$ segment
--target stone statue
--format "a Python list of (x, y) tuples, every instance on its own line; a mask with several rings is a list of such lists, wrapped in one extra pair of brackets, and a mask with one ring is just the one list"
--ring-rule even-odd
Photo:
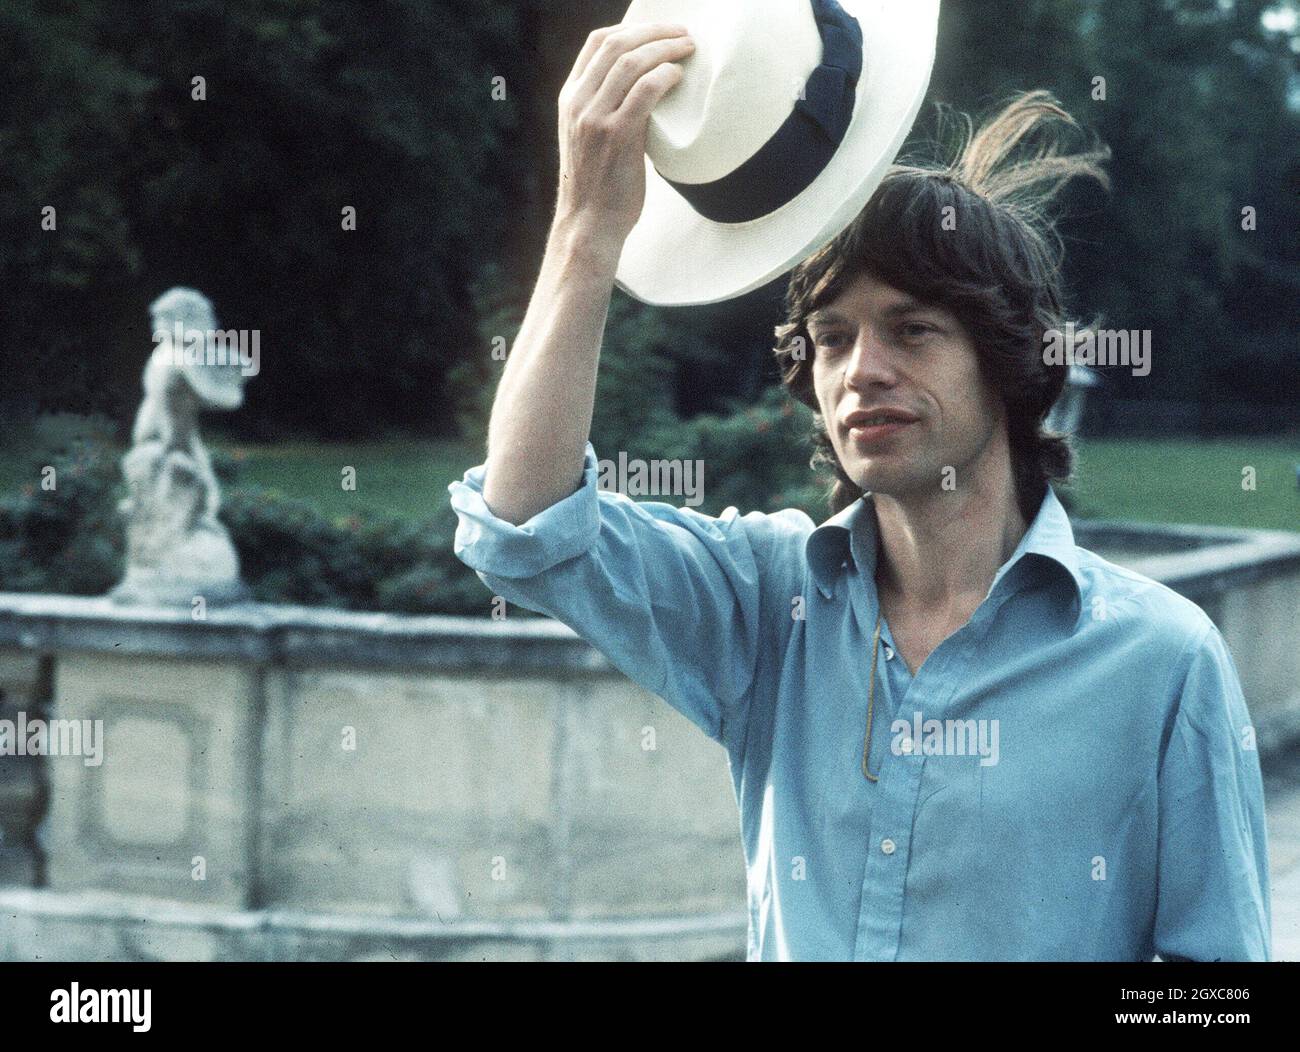
[(219, 332), (210, 300), (193, 289), (174, 287), (150, 306), (155, 348), (143, 372), (144, 397), (133, 425), (132, 446), (121, 462), (130, 495), (119, 506), (126, 519), (126, 574), (109, 596), (120, 603), (192, 606), (200, 596), (205, 606), (246, 600), (250, 595), (239, 577), (238, 558), (225, 527), (218, 521), (219, 489), (208, 454), (198, 434), (198, 413), (201, 408), (234, 409), (243, 403), (243, 385), (249, 373), (245, 342), (235, 351), (229, 333)]

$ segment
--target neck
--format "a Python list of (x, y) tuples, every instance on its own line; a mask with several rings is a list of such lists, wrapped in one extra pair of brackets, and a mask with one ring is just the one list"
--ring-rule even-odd
[(1014, 551), (1029, 527), (1020, 511), (1008, 458), (997, 467), (973, 473), (967, 485), (952, 491), (932, 489), (923, 494), (892, 495), (873, 493), (878, 530), (876, 583), (883, 599), (902, 603), (909, 608), (944, 615), (970, 611), (987, 596), (997, 572)]

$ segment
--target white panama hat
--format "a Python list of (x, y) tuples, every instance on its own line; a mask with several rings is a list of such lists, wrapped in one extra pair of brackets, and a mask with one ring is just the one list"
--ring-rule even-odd
[(738, 297), (789, 271), (843, 231), (862, 210), (895, 159), (919, 112), (934, 61), (940, 0), (633, 0), (622, 22), (665, 22), (686, 25), (697, 47), (681, 64), (683, 77), (652, 111), (646, 140), (646, 206), (624, 245), (615, 284), (641, 302), (667, 306), (701, 305)]

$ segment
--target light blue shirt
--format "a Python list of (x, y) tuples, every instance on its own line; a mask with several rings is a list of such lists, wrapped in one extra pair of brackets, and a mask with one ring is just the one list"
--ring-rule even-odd
[(819, 527), (803, 512), (705, 514), (598, 489), (596, 452), (588, 442), (581, 486), (519, 527), (492, 516), (482, 497), (483, 464), (448, 486), (459, 520), (454, 551), (497, 595), (568, 624), (632, 680), (666, 700), (726, 749), (737, 799), (748, 879), (748, 960), (1171, 960), (1268, 960), (1270, 915), (1262, 778), (1236, 668), (1219, 630), (1199, 607), (1162, 585), (1076, 546), (1067, 514), (1050, 487), (1030, 527), (968, 623), (940, 643), (912, 676), (882, 623), (868, 780), (862, 770), (872, 638), (878, 612), (876, 518), (869, 494)]

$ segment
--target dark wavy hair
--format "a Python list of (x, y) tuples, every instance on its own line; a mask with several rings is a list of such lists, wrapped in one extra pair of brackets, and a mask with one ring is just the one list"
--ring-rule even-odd
[[(1039, 90), (1016, 96), (974, 133), (969, 116), (957, 115), (961, 134), (950, 163), (895, 163), (854, 223), (792, 272), (785, 298), (786, 321), (776, 328), (776, 353), (784, 384), (794, 397), (815, 411), (813, 469), (830, 476), (827, 499), (834, 514), (864, 494), (842, 469), (820, 411), (812, 381), (813, 344), (805, 320), (863, 272), (926, 303), (944, 306), (958, 316), (973, 340), (982, 377), (1004, 404), (1018, 502), (1026, 521), (1032, 521), (1050, 479), (1070, 480), (1075, 458), (1067, 436), (1045, 428), (1044, 420), (1066, 384), (1068, 365), (1043, 363), (1044, 333), (1067, 325), (1060, 271), (1064, 248), (1046, 208), (1064, 184), (1076, 176), (1091, 177), (1109, 190), (1109, 178), (1101, 166), (1111, 155), (1101, 144), (1075, 153), (1062, 152), (1063, 133), (1082, 130), (1049, 92)], [(939, 107), (939, 141), (946, 134), (948, 110)]]

